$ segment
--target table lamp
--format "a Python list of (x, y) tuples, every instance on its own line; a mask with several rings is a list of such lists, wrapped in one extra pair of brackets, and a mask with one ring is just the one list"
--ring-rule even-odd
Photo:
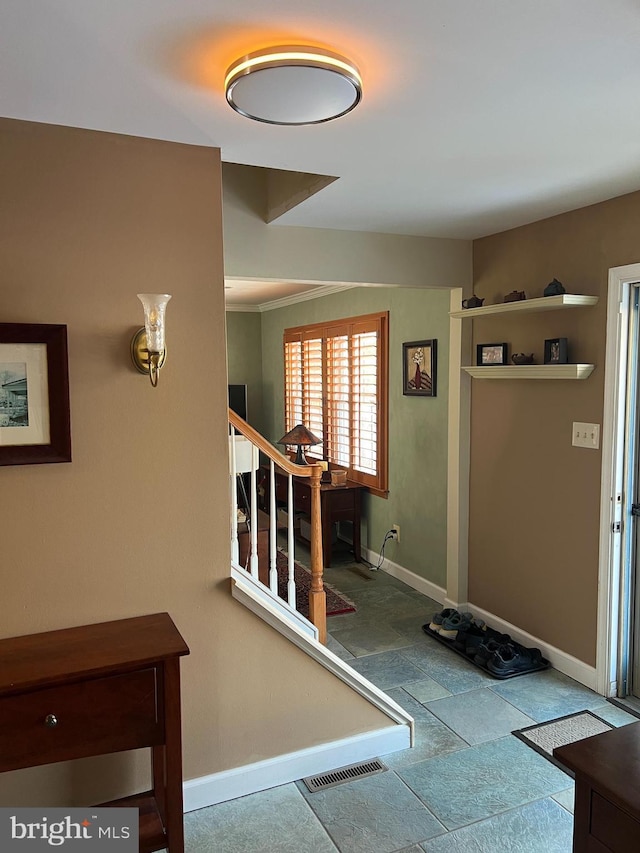
[(323, 440), (318, 438), (312, 433), (302, 424), (297, 424), (276, 443), (286, 445), (297, 445), (297, 451), (294, 463), (300, 465), (308, 465), (307, 461), (304, 456), (302, 449), (303, 446), (313, 446), (321, 443)]

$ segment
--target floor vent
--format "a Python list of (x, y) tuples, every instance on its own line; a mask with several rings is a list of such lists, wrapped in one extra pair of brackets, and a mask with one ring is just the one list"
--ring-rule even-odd
[(378, 759), (373, 760), (361, 762), (311, 777), (304, 778), (303, 781), (311, 793), (333, 787), (354, 780), (381, 773), (389, 769)]

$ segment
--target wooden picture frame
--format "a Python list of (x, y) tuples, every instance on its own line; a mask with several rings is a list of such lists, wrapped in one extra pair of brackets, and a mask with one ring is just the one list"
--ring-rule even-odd
[(67, 332), (67, 325), (0, 323), (0, 466), (66, 462), (71, 462), (71, 448)]
[(494, 366), (507, 364), (507, 356), (508, 344), (503, 342), (501, 343), (496, 343), (478, 344), (476, 350), (476, 362), (478, 366)]
[(437, 390), (437, 339), (426, 340), (403, 343), (403, 395), (410, 396), (420, 396), (435, 397)]

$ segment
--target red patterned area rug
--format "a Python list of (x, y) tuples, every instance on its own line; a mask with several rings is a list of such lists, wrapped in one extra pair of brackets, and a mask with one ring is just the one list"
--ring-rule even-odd
[[(298, 562), (294, 562), (294, 574), (296, 585), (296, 609), (308, 619), (308, 599), (311, 583), (311, 572)], [(326, 596), (326, 616), (338, 615), (355, 612), (356, 608), (355, 603), (328, 584), (324, 583), (324, 588)], [(276, 557), (276, 566), (278, 574), (278, 595), (286, 601), (287, 597), (288, 567), (288, 555), (278, 549)]]

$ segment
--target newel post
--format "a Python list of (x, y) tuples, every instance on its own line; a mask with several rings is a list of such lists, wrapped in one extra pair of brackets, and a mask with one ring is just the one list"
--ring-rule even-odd
[(309, 619), (318, 629), (320, 642), (326, 645), (326, 597), (323, 584), (322, 524), (321, 519), (321, 498), (320, 491), (322, 471), (320, 465), (313, 465), (310, 479), (311, 501), (311, 585), (309, 597)]

